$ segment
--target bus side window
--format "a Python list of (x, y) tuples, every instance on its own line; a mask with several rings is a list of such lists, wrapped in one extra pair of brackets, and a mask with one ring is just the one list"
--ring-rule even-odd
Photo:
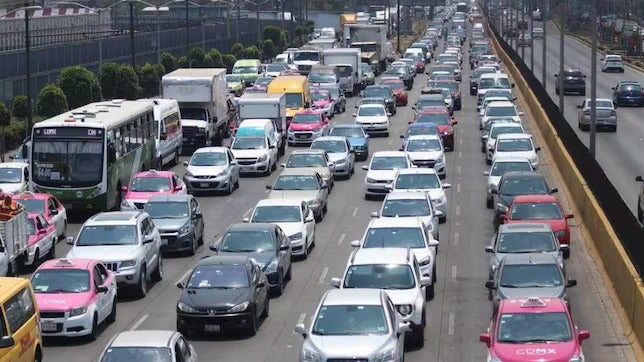
[(154, 127), (153, 115), (152, 114), (148, 114), (147, 119), (147, 124), (149, 131), (149, 137), (151, 138), (155, 138), (157, 131)]
[(136, 146), (137, 148), (143, 145), (143, 133), (142, 120), (144, 123), (145, 119), (143, 116), (142, 118), (137, 120), (134, 127), (135, 127), (136, 135)]

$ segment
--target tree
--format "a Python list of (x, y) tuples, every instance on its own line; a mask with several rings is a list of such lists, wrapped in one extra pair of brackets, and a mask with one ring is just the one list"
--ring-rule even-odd
[(180, 68), (186, 68), (189, 66), (187, 57), (186, 56), (182, 56), (177, 59), (177, 67)]
[(225, 67), (223, 60), (222, 54), (216, 49), (212, 49), (208, 52), (208, 56), (212, 59), (214, 64), (213, 66), (217, 68), (221, 68)]
[(235, 43), (231, 48), (229, 54), (230, 54), (234, 55), (236, 59), (242, 59), (244, 54), (244, 48), (243, 44), (239, 43)]
[(295, 33), (301, 43), (304, 40), (302, 40), (304, 35), (307, 34), (308, 29), (306, 27), (299, 25), (298, 25), (295, 30)]
[(226, 54), (224, 55), (223, 56), (223, 61), (224, 65), (227, 69), (228, 72), (231, 72), (233, 67), (237, 60), (237, 58), (232, 54)]
[(258, 48), (257, 46), (253, 45), (244, 49), (243, 56), (243, 58), (248, 59), (260, 59), (261, 57), (261, 52)]
[(1, 158), (2, 162), (6, 161), (5, 160), (6, 147), (5, 128), (10, 124), (11, 120), (11, 114), (6, 106), (4, 102), (0, 102), (0, 126), (2, 129), (2, 146), (1, 153), (2, 151)]
[(277, 54), (277, 50), (274, 43), (272, 39), (265, 39), (263, 43), (262, 50), (263, 55), (265, 59), (273, 59)]
[(189, 55), (190, 61), (193, 67), (203, 67), (204, 62), (205, 58), (205, 53), (203, 49), (199, 47), (195, 47), (190, 50)]
[(29, 103), (26, 95), (19, 95), (14, 97), (12, 101), (12, 113), (14, 117), (18, 118), (23, 120), (27, 118), (29, 113)]
[(282, 42), (282, 31), (279, 27), (270, 25), (264, 27), (263, 32), (263, 38), (264, 42), (267, 40), (272, 40), (274, 47), (278, 51), (282, 51), (284, 46), (285, 42)]
[(163, 64), (153, 64), (153, 65), (156, 69), (159, 80), (161, 80), (163, 76), (164, 75), (166, 74), (166, 70)]
[(161, 54), (161, 63), (164, 67), (166, 72), (171, 72), (177, 69), (178, 67), (177, 63), (177, 59), (170, 53), (169, 52), (165, 52)]
[(95, 74), (84, 67), (80, 66), (71, 66), (62, 69), (58, 79), (58, 85), (66, 95), (69, 107), (73, 109), (80, 107), (89, 103), (101, 100), (101, 87), (98, 79)]
[(280, 52), (285, 50), (290, 39), (290, 33), (287, 31), (283, 30), (280, 35), (281, 47), (277, 50), (280, 51)]
[(154, 65), (147, 63), (140, 67), (138, 74), (138, 81), (140, 85), (141, 89), (141, 95), (146, 98), (153, 97), (159, 95), (160, 81), (157, 69)]
[(120, 65), (114, 62), (110, 62), (102, 65), (100, 72), (100, 82), (104, 98), (108, 100), (114, 98), (118, 73), (120, 69)]
[(214, 68), (214, 60), (209, 56), (211, 55), (206, 54), (202, 65), (205, 68)]
[(55, 84), (48, 84), (41, 89), (37, 97), (37, 114), (47, 118), (53, 117), (67, 111), (68, 109), (68, 102), (65, 94), (60, 87)]
[[(120, 98), (132, 100), (137, 98), (140, 92), (139, 81), (138, 77), (134, 69), (129, 65), (122, 65), (119, 70), (117, 78), (117, 81), (115, 93), (115, 98)], [(156, 77), (156, 71), (155, 74)]]

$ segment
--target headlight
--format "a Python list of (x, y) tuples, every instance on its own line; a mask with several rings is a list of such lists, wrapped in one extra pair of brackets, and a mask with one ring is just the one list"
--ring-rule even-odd
[(129, 202), (125, 199), (123, 199), (120, 206), (123, 208), (130, 208), (132, 207)]
[(444, 204), (446, 201), (445, 196), (441, 196), (441, 197), (434, 199), (431, 201), (438, 205)]
[(198, 313), (198, 310), (197, 310), (182, 302), (180, 302), (177, 304), (177, 308), (182, 311), (188, 313)]
[(200, 132), (204, 132), (206, 131), (206, 127), (198, 127), (198, 131)]
[(191, 229), (189, 224), (187, 224), (183, 226), (178, 231), (180, 235), (184, 235), (189, 233)]
[(322, 127), (320, 126), (317, 127), (312, 130), (312, 132), (316, 133), (321, 131)]
[(87, 312), (87, 308), (85, 307), (79, 307), (70, 310), (70, 317), (72, 317), (82, 315), (86, 313)]
[(347, 160), (345, 159), (341, 159), (335, 162), (336, 167), (337, 166), (346, 164)]
[(374, 362), (387, 362), (396, 361), (397, 359), (396, 352), (396, 346), (394, 343), (390, 343), (385, 346), (381, 351), (379, 351), (374, 360)]
[(320, 200), (316, 199), (312, 199), (314, 200), (310, 200), (306, 203), (310, 205), (308, 206), (314, 206), (314, 205), (316, 206), (320, 204)]
[(559, 231), (555, 232), (555, 236), (559, 238), (561, 237), (565, 237), (567, 234), (568, 233), (564, 230)]
[(429, 256), (427, 256), (427, 257), (419, 261), (419, 265), (422, 266), (428, 265), (429, 264), (431, 260)]
[(186, 170), (184, 174), (184, 176), (189, 177), (193, 177), (193, 175), (190, 171)]
[(321, 360), (320, 355), (316, 352), (308, 348), (304, 347), (302, 350), (301, 355), (301, 362), (321, 362)]
[(221, 172), (215, 175), (215, 177), (219, 177), (223, 176), (227, 174), (229, 170), (227, 167), (226, 169), (225, 169)]
[(261, 156), (257, 159), (257, 162), (263, 162), (267, 160), (268, 156), (266, 154)]
[(368, 183), (373, 183), (377, 182), (376, 180), (368, 177), (366, 179), (367, 184)]
[(279, 263), (278, 259), (276, 258), (275, 258), (266, 266), (265, 270), (267, 273), (271, 273), (277, 271)]
[(250, 303), (247, 301), (236, 305), (229, 309), (229, 312), (234, 313), (245, 311), (248, 307)]
[(445, 163), (445, 159), (444, 155), (440, 157), (436, 160), (436, 164), (438, 165), (441, 165)]
[(136, 260), (126, 260), (121, 262), (120, 266), (121, 270), (122, 268), (126, 268), (135, 267), (137, 263)]
[(412, 305), (398, 305), (397, 308), (398, 312), (403, 316), (411, 314), (413, 310)]
[(584, 358), (581, 356), (576, 355), (572, 357), (569, 362), (584, 362)]
[(290, 236), (289, 235), (289, 240), (292, 241), (301, 240), (303, 237), (303, 233), (301, 232), (297, 232), (299, 233), (294, 234)]
[(507, 213), (508, 209), (508, 207), (507, 206), (500, 203), (497, 203), (497, 210), (503, 213)]

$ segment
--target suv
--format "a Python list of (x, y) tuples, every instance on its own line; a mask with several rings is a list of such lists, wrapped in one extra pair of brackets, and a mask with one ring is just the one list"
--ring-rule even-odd
[(414, 346), (421, 348), (424, 344), (424, 331), (426, 323), (425, 293), (423, 289), (431, 284), (430, 278), (422, 277), (417, 259), (410, 248), (375, 248), (373, 249), (360, 249), (353, 252), (350, 258), (342, 278), (332, 278), (331, 283), (334, 287), (343, 289), (366, 288), (385, 289), (404, 321), (409, 322)]
[[(644, 183), (643, 183), (638, 199), (637, 214), (638, 219), (640, 223), (644, 223)], [(635, 181), (643, 182), (644, 182), (644, 181), (644, 178), (641, 176), (637, 176)]]
[(409, 325), (404, 322), (386, 291), (379, 289), (333, 289), (326, 292), (323, 296), (312, 319), (312, 325), (307, 329), (304, 323), (298, 323), (295, 327), (295, 332), (303, 336), (304, 340), (298, 361), (369, 361), (382, 360), (383, 356), (395, 361), (402, 361), (404, 357), (404, 347), (405, 335), (410, 329)]
[(439, 240), (439, 225), (438, 218), (444, 215), (442, 212), (436, 209), (431, 200), (429, 193), (422, 191), (393, 191), (386, 195), (380, 211), (375, 211), (370, 214), (375, 218), (419, 218), (423, 223), (434, 239)]
[(119, 212), (103, 212), (90, 217), (81, 227), (76, 240), (72, 237), (67, 237), (67, 244), (73, 245), (66, 258), (75, 258), (94, 259), (101, 260), (107, 268), (115, 275), (118, 287), (134, 287), (136, 294), (140, 297), (145, 297), (148, 291), (148, 284), (150, 280), (159, 281), (163, 278), (163, 261), (161, 253), (162, 241), (158, 230), (148, 213), (140, 211), (123, 211)]
[(193, 195), (158, 195), (151, 198), (146, 205), (144, 210), (150, 215), (152, 219), (158, 227), (162, 241), (162, 252), (179, 252), (186, 251), (191, 255), (195, 255), (199, 245), (203, 245), (204, 229), (203, 215), (198, 202)]
[[(575, 68), (564, 69), (563, 76), (563, 93), (571, 92), (578, 93), (585, 97), (586, 94), (586, 80), (585, 82), (586, 75), (582, 73), (581, 69)], [(556, 95), (560, 93), (560, 81), (555, 82), (555, 87)], [(557, 78), (561, 75), (558, 74), (553, 75)]]

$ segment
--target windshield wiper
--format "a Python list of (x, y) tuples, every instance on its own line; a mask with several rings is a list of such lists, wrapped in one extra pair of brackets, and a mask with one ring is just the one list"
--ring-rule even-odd
[(255, 249), (239, 249), (237, 250), (223, 250), (221, 251), (230, 252), (258, 252), (261, 250)]
[(47, 293), (45, 294), (54, 293), (74, 293), (76, 292), (64, 289), (54, 289), (52, 290), (40, 291), (36, 291), (36, 293)]
[(500, 287), (507, 288), (522, 288), (522, 286), (519, 286), (511, 284), (501, 284)]

